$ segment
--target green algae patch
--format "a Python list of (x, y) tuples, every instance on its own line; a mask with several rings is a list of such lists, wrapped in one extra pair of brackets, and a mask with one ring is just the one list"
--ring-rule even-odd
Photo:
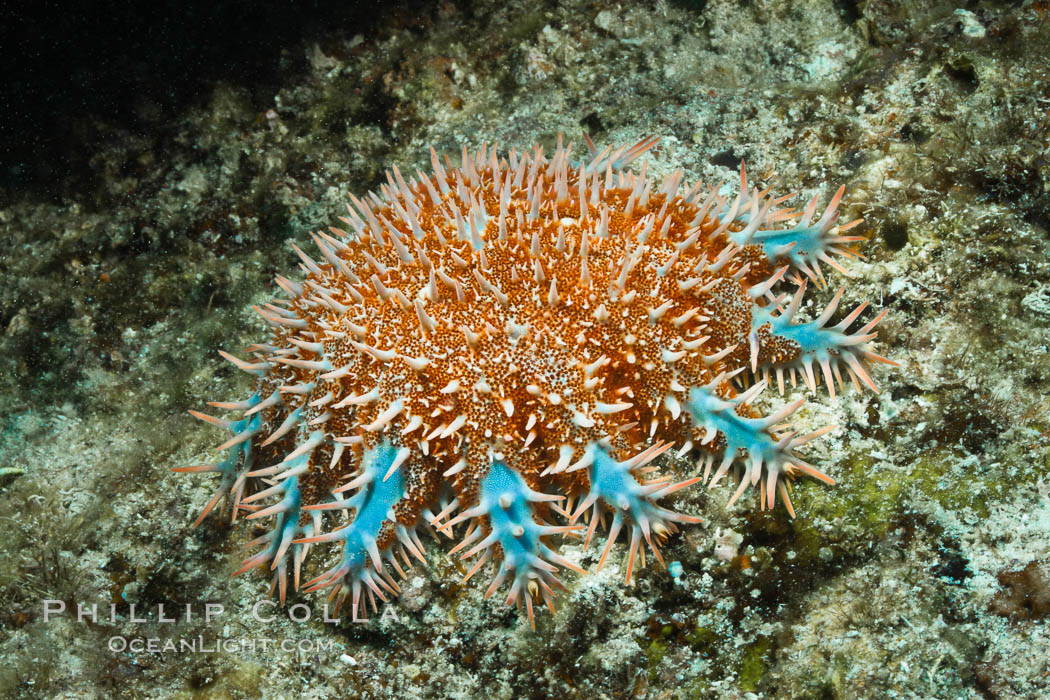
[(711, 682), (705, 678), (696, 678), (692, 684), (684, 690), (683, 697), (693, 700), (702, 700), (711, 697)]
[(715, 632), (707, 628), (697, 625), (690, 633), (685, 636), (685, 640), (693, 650), (701, 652), (707, 652), (718, 641), (719, 637)]
[(739, 686), (743, 692), (753, 692), (757, 689), (760, 682), (767, 670), (766, 656), (772, 645), (768, 638), (762, 637), (746, 648), (738, 670)]
[[(947, 510), (959, 512), (969, 507), (980, 519), (989, 516), (989, 502), (1000, 498), (1004, 485), (997, 475), (989, 473), (975, 474), (963, 466), (971, 464), (971, 460), (945, 447), (939, 447), (922, 454), (912, 466), (910, 480), (914, 489), (938, 503)], [(972, 459), (973, 466), (977, 466), (977, 459)], [(971, 474), (960, 473), (967, 471)]]
[[(875, 537), (883, 536), (901, 509), (902, 495), (907, 487), (907, 480), (902, 475), (884, 468), (876, 468), (876, 458), (866, 454), (850, 455), (840, 463), (836, 475), (837, 485), (823, 494), (814, 494), (812, 488), (807, 488), (808, 495), (813, 493), (811, 510), (805, 511), (815, 518), (819, 516), (834, 522), (850, 521)], [(796, 527), (796, 533), (802, 536), (803, 549), (811, 555), (824, 544), (822, 536), (811, 526), (800, 522)]]
[(647, 663), (650, 683), (655, 681), (657, 677), (657, 669), (669, 649), (667, 639), (659, 638), (651, 641), (646, 651)]
[(172, 696), (181, 700), (223, 700), (239, 697), (257, 697), (262, 694), (263, 668), (254, 662), (242, 660), (231, 656), (227, 656), (222, 658), (215, 669), (209, 669), (210, 672), (191, 675), (188, 679), (188, 688), (179, 691)]
[(823, 542), (821, 535), (810, 518), (801, 515), (790, 522), (793, 532), (793, 540), (792, 545), (797, 564), (804, 565), (817, 561)]
[(917, 454), (907, 464), (892, 464), (868, 454), (853, 454), (842, 460), (835, 475), (838, 485), (822, 492), (808, 484), (801, 484), (809, 501), (808, 506), (792, 524), (799, 561), (809, 561), (816, 550), (827, 544), (828, 535), (813, 527), (814, 522), (822, 518), (835, 523), (847, 523), (878, 540), (897, 525), (917, 501), (927, 500), (968, 520), (988, 517), (995, 504), (1003, 499), (1008, 492), (1024, 484), (1035, 484), (1047, 468), (1043, 462), (1050, 462), (1050, 454), (1021, 456), (999, 463), (969, 452), (957, 444), (933, 444)]

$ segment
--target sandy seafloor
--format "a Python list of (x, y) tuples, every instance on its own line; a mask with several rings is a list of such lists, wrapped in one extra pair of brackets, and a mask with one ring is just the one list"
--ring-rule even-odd
[[(263, 109), (248, 98), (250, 86), (221, 82), (164, 124), (165, 139), (102, 124), (86, 185), (55, 197), (10, 191), (0, 207), (0, 660), (0, 697), (114, 697), (1001, 698), (1050, 697), (1050, 260), (1050, 3), (884, 1), (539, 3), (480, 0), (469, 4), (435, 3), (410, 18), (396, 12), (365, 35), (340, 25), (280, 49), (295, 55)], [(186, 409), (250, 393), (250, 381), (216, 356), (266, 337), (250, 306), (274, 295), (273, 274), (296, 269), (290, 242), (309, 243), (309, 232), (336, 222), (348, 193), (377, 187), (385, 167), (428, 168), (430, 144), (456, 158), (461, 144), (552, 145), (559, 131), (578, 143), (585, 131), (604, 144), (662, 137), (647, 162), (657, 177), (681, 166), (689, 181), (734, 182), (739, 161), (777, 191), (829, 195), (846, 184), (844, 221), (862, 215), (865, 260), (852, 262), (845, 300), (890, 309), (876, 346), (901, 367), (876, 371), (881, 393), (816, 394), (798, 414), (800, 427), (841, 426), (807, 452), (838, 484), (799, 483), (795, 518), (758, 512), (752, 498), (727, 510), (728, 488), (686, 490), (673, 501), (677, 509), (705, 517), (671, 542), (665, 556), (682, 567), (677, 577), (652, 565), (625, 588), (622, 544), (604, 570), (595, 574), (597, 548), (567, 542), (562, 552), (593, 573), (569, 575), (555, 615), (540, 614), (536, 630), (474, 583), (463, 587), (447, 542), (425, 539), (430, 566), (412, 571), (394, 616), (357, 625), (304, 622), (255, 620), (249, 610), (268, 588), (262, 573), (230, 579), (254, 530), (210, 520), (196, 531), (189, 527), (215, 482), (169, 469), (214, 458), (219, 432), (186, 416)], [(110, 651), (110, 639), (195, 639), (256, 640), (257, 647), (193, 653)], [(79, 621), (68, 615), (44, 621), (44, 599), (120, 606), (117, 620)], [(160, 624), (155, 609), (194, 606), (194, 619)], [(201, 620), (205, 602), (225, 606), (219, 620)], [(664, 469), (683, 478), (694, 465), (669, 459)], [(150, 611), (143, 623), (128, 619), (129, 603)], [(812, 295), (806, 313), (820, 308), (828, 293)]]

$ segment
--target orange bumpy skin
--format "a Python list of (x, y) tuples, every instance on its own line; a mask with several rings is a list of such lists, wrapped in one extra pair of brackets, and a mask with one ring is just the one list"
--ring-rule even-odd
[[(715, 482), (732, 471), (740, 481), (732, 500), (754, 485), (762, 507), (772, 507), (777, 493), (793, 516), (786, 481), (800, 473), (833, 483), (793, 450), (831, 427), (801, 437), (782, 423), (802, 400), (763, 418), (749, 405), (775, 375), (782, 394), (785, 372), (794, 384), (798, 371), (812, 391), (822, 376), (832, 396), (843, 375), (875, 390), (867, 364), (884, 360), (868, 348), (881, 315), (854, 333), (847, 330), (865, 306), (828, 327), (842, 290), (819, 320), (794, 322), (807, 282), (824, 283), (820, 263), (842, 270), (834, 256), (853, 254), (835, 221), (841, 190), (814, 225), (815, 199), (803, 214), (774, 208), (783, 201), (749, 188), (744, 171), (736, 198), (698, 184), (683, 192), (679, 170), (658, 184), (625, 168), (655, 144), (655, 139), (614, 151), (594, 149), (578, 162), (560, 142), (551, 159), (541, 149), (499, 157), (494, 149), (464, 154), (459, 169), (432, 153), (433, 173), (406, 180), (395, 166), (378, 194), (352, 199), (344, 229), (315, 234), (318, 261), (298, 249), (305, 281), (276, 280), (288, 296), (256, 309), (274, 329), (269, 342), (249, 348), (250, 360), (222, 355), (259, 379), (256, 393), (247, 400), (211, 404), (244, 413), (233, 421), (192, 413), (233, 432), (225, 461), (178, 471), (218, 471), (224, 479), (200, 519), (225, 497), (233, 517), (272, 518), (273, 529), (254, 543), (263, 547), (240, 570), (269, 565), (283, 602), (290, 568), (296, 589), (306, 551), (318, 541), (342, 544), (335, 566), (303, 585), (309, 590), (330, 587), (339, 603), (351, 595), (353, 617), (399, 588), (391, 572), (424, 555), (415, 529), (429, 525), (450, 536), (463, 523), (461, 548), (479, 559), (467, 578), (491, 561), (496, 567), (488, 595), (509, 581), (509, 601), (525, 605), (532, 619), (534, 598), (552, 606), (557, 567), (579, 568), (555, 552), (554, 536), (581, 529), (589, 543), (597, 525), (611, 515), (602, 564), (621, 529), (629, 534), (628, 582), (644, 538), (654, 554), (678, 523), (698, 520), (661, 507), (657, 500), (697, 481)], [(699, 476), (677, 484), (652, 476), (648, 463), (670, 448), (697, 456)], [(739, 372), (755, 382), (741, 394)]]

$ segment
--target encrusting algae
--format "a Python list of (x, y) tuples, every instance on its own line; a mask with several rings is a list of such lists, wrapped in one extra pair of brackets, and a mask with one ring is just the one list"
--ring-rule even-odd
[[(599, 568), (622, 530), (629, 537), (628, 583), (644, 542), (661, 562), (660, 546), (677, 525), (700, 520), (659, 506), (662, 497), (703, 480), (712, 486), (732, 471), (737, 483), (730, 504), (754, 485), (762, 507), (773, 508), (777, 493), (793, 517), (787, 482), (800, 474), (834, 483), (794, 451), (833, 426), (801, 436), (784, 423), (804, 398), (762, 417), (750, 405), (769, 383), (802, 378), (811, 391), (822, 379), (833, 397), (844, 378), (876, 390), (867, 368), (871, 361), (891, 363), (869, 349), (882, 314), (851, 332), (865, 304), (830, 326), (843, 289), (815, 321), (794, 320), (808, 284), (825, 285), (821, 263), (845, 273), (836, 257), (853, 255), (846, 226), (835, 225), (842, 187), (816, 222), (816, 198), (802, 214), (778, 207), (786, 200), (750, 187), (744, 169), (736, 198), (699, 183), (685, 190), (680, 169), (658, 184), (625, 168), (658, 142), (649, 138), (629, 148), (590, 150), (580, 161), (560, 141), (550, 160), (541, 149), (499, 157), (495, 148), (463, 153), (459, 169), (432, 153), (433, 173), (406, 180), (395, 166), (380, 194), (351, 199), (345, 226), (314, 234), (319, 261), (298, 249), (305, 281), (276, 278), (287, 296), (256, 309), (274, 329), (270, 341), (248, 348), (248, 360), (221, 353), (241, 369), (257, 376), (257, 390), (248, 400), (210, 404), (242, 414), (229, 421), (194, 411), (192, 415), (232, 431), (223, 462), (175, 470), (220, 472), (222, 483), (195, 524), (226, 498), (233, 517), (272, 518), (273, 528), (252, 544), (261, 548), (237, 573), (268, 564), (283, 603), (291, 573), (294, 588), (330, 589), (340, 605), (349, 596), (353, 617), (399, 590), (391, 570), (402, 576), (411, 558), (425, 559), (417, 531), (426, 524), (450, 537), (459, 524), (466, 529), (453, 551), (477, 558), (466, 579), (492, 561), (496, 570), (485, 597), (509, 582), (508, 603), (524, 604), (531, 622), (537, 598), (552, 608), (559, 567), (583, 570), (556, 552), (553, 536), (580, 531), (588, 545), (600, 522), (609, 529)], [(698, 476), (678, 483), (654, 475), (653, 459), (672, 449), (698, 457)], [(307, 550), (321, 542), (342, 543), (334, 566), (310, 581), (299, 581)]]

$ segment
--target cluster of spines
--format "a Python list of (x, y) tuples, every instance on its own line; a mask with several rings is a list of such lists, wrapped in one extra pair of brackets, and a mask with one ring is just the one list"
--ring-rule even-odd
[[(505, 464), (500, 455), (494, 455), (488, 471), (480, 485), (478, 503), (445, 522), (437, 521), (433, 523), (438, 530), (450, 535), (453, 527), (462, 522), (471, 523), (461, 542), (450, 553), (474, 545), (461, 556), (465, 559), (481, 554), (463, 580), (468, 580), (495, 556), (497, 546), (502, 557), (496, 574), (486, 590), (485, 597), (490, 597), (511, 576), (511, 583), (507, 604), (524, 604), (531, 622), (533, 618), (533, 600), (539, 595), (553, 613), (553, 587), (564, 587), (556, 576), (558, 565), (583, 573), (582, 569), (556, 552), (544, 542), (543, 538), (578, 530), (578, 526), (554, 526), (543, 521), (529, 504), (563, 500), (562, 496), (539, 493), (530, 488), (519, 474)], [(487, 526), (481, 525), (487, 518)]]
[[(685, 407), (702, 435), (698, 446), (719, 447), (724, 457), (708, 483), (716, 483), (743, 456), (743, 477), (730, 502), (735, 502), (748, 486), (760, 485), (762, 505), (772, 507), (776, 491), (794, 515), (782, 477), (803, 473), (831, 483), (830, 479), (791, 452), (831, 427), (803, 436), (776, 432), (778, 423), (796, 410), (801, 400), (767, 418), (751, 418), (748, 407), (775, 372), (783, 393), (783, 369), (801, 369), (809, 387), (815, 389), (814, 361), (834, 396), (833, 377), (842, 383), (840, 367), (875, 390), (863, 360), (886, 361), (866, 348), (881, 315), (856, 333), (845, 333), (865, 305), (832, 328), (825, 327), (841, 296), (841, 289), (823, 316), (809, 324), (792, 322), (806, 285), (798, 273), (820, 285), (825, 281), (817, 260), (841, 270), (830, 254), (849, 254), (845, 244), (859, 239), (840, 235), (847, 227), (833, 226), (842, 189), (815, 225), (810, 225), (816, 199), (792, 229), (762, 229), (793, 217), (787, 210), (770, 211), (784, 199), (765, 199), (766, 193), (748, 189), (742, 168), (741, 191), (732, 205), (713, 188), (701, 204), (699, 182), (682, 199), (699, 210), (690, 226), (696, 231), (677, 246), (681, 251), (694, 244), (711, 215), (718, 225), (704, 234), (710, 241), (724, 235), (729, 243), (697, 272), (718, 273), (743, 250), (759, 246), (768, 264), (788, 263), (747, 290), (755, 301), (750, 338), (751, 371), (765, 378), (739, 397), (724, 396), (731, 374), (723, 373), (707, 385), (690, 389)], [(221, 464), (183, 469), (221, 471), (224, 481), (197, 524), (225, 493), (233, 499), (233, 511), (253, 510), (250, 519), (277, 515), (277, 528), (255, 541), (267, 547), (246, 561), (242, 571), (269, 561), (284, 600), (289, 556), (294, 563), (296, 589), (305, 549), (314, 542), (343, 541), (343, 554), (337, 565), (306, 584), (307, 591), (331, 586), (339, 601), (352, 592), (355, 619), (364, 591), (372, 602), (398, 587), (382, 566), (384, 559), (403, 575), (393, 551), (398, 541), (407, 566), (409, 554), (424, 559), (414, 524), (399, 523), (394, 508), (406, 494), (405, 474), (399, 469), (412, 451), (384, 441), (365, 451), (361, 469), (348, 484), (331, 490), (332, 501), (303, 505), (298, 478), (309, 470), (313, 451), (332, 444), (331, 465), (337, 465), (347, 445), (362, 445), (362, 435), (330, 439), (321, 429), (336, 409), (373, 402), (378, 392), (351, 395), (335, 403), (331, 392), (309, 402), (309, 408), (326, 409), (308, 422), (308, 436), (275, 466), (250, 472), (251, 442), (261, 430), (260, 414), (282, 403), (282, 393), (310, 395), (316, 383), (304, 382), (241, 402), (215, 405), (247, 411), (244, 420), (229, 422), (195, 413), (236, 433), (223, 447), (232, 452)], [(706, 453), (704, 475), (676, 484), (643, 480), (645, 464), (673, 445), (658, 442), (622, 463), (599, 441), (587, 445), (580, 460), (565, 452), (543, 474), (571, 473), (586, 468), (589, 489), (576, 509), (545, 506), (568, 520), (566, 527), (548, 524), (530, 504), (563, 499), (538, 492), (500, 458), (493, 456), (472, 505), (453, 496), (438, 515), (424, 513), (438, 531), (449, 533), (459, 522), (471, 524), (457, 551), (473, 545), (464, 557), (482, 554), (467, 578), (499, 555), (502, 563), (486, 595), (490, 595), (513, 573), (509, 602), (524, 602), (531, 620), (533, 598), (538, 596), (551, 606), (556, 565), (578, 569), (544, 543), (547, 537), (584, 528), (575, 521), (589, 513), (588, 544), (606, 508), (614, 514), (600, 567), (622, 528), (629, 527), (628, 582), (643, 538), (659, 560), (658, 544), (678, 523), (697, 520), (657, 506), (655, 500), (710, 476), (714, 452)], [(529, 165), (525, 156), (501, 168), (493, 149), (486, 160), (484, 147), (476, 160), (464, 150), (464, 165), (450, 176), (432, 151), (435, 176), (407, 184), (395, 167), (382, 189), (386, 201), (372, 194), (363, 202), (354, 198), (346, 222), (362, 237), (393, 248), (402, 262), (413, 264), (426, 253), (411, 242), (423, 236), (414, 190), (424, 188), (435, 205), (454, 189), (467, 210), (449, 206), (458, 240), (469, 241), (485, 270), (485, 231), (492, 216), (474, 192), (481, 180), (477, 162), (500, 174), (497, 240), (507, 242), (507, 199), (511, 186), (524, 186), (531, 199), (526, 218), (537, 218), (542, 197), (537, 174), (546, 169), (558, 202), (569, 202), (564, 212), (593, 222), (596, 238), (608, 237), (609, 208), (598, 206), (599, 176), (604, 169), (606, 189), (630, 187), (625, 210), (647, 207), (653, 192), (645, 173), (625, 179), (620, 169), (656, 144), (650, 139), (627, 149), (591, 149), (590, 163), (570, 163), (571, 149), (560, 148), (545, 169), (540, 148)], [(347, 374), (324, 356), (322, 343), (285, 335), (293, 347), (256, 346), (267, 357), (251, 363), (223, 353), (242, 370), (264, 377), (276, 364), (316, 373), (319, 380), (335, 380)], [(279, 276), (277, 283), (291, 295), (339, 314), (350, 310), (320, 281), (326, 275), (320, 266), (296, 247), (308, 279), (303, 285)], [(384, 264), (364, 254), (373, 272), (366, 281), (380, 298), (415, 313), (423, 330), (433, 330), (434, 322), (420, 302), (383, 283)], [(629, 296), (625, 283), (650, 236), (664, 236), (670, 219), (648, 215), (633, 237), (637, 246), (624, 257), (613, 295)], [(342, 288), (358, 304), (366, 300), (354, 286), (367, 284), (339, 256), (348, 246), (322, 232), (313, 238), (326, 261), (349, 282)], [(368, 344), (351, 322), (352, 346), (382, 362), (398, 357), (418, 371), (430, 364), (429, 358), (404, 356)], [(307, 321), (276, 302), (258, 310), (279, 331), (304, 331)], [(300, 405), (259, 446), (268, 445), (299, 430), (306, 416)], [(320, 535), (320, 511), (345, 510), (354, 514), (345, 527)], [(404, 410), (399, 401), (394, 401), (362, 428), (368, 432), (382, 431)], [(791, 269), (799, 289), (785, 310), (771, 289)], [(760, 357), (770, 338), (778, 339), (792, 360), (773, 368)], [(428, 264), (433, 297), (439, 279), (462, 302), (465, 296), (459, 281)], [(678, 189), (682, 172), (676, 171), (658, 189), (666, 207)], [(479, 287), (506, 307), (506, 295), (474, 268)], [(270, 487), (244, 498), (246, 477), (267, 478)], [(447, 438), (463, 425), (460, 419), (439, 426), (429, 437)], [(383, 211), (393, 213), (412, 234), (402, 239)], [(737, 350), (732, 345), (703, 359), (712, 366)], [(682, 404), (670, 393), (664, 406), (677, 420)], [(559, 299), (556, 280), (550, 279), (548, 304), (554, 306)], [(278, 495), (278, 503), (256, 511), (254, 501)], [(566, 173), (577, 168), (578, 197), (574, 197)], [(649, 309), (651, 324), (667, 312), (665, 305)], [(740, 281), (749, 271), (750, 261), (737, 268), (731, 278)], [(441, 474), (448, 479), (464, 469), (462, 460)], [(618, 404), (598, 404), (598, 413), (619, 411)], [(537, 282), (545, 281), (542, 263), (532, 266)], [(702, 292), (726, 278), (716, 277), (697, 289)], [(292, 358), (301, 349), (322, 359)], [(587, 274), (583, 235), (581, 284)], [(674, 256), (657, 271), (662, 277), (674, 264)], [(574, 420), (578, 427), (588, 428), (586, 416)], [(665, 351), (664, 361), (673, 364), (675, 352)], [(535, 236), (522, 247), (540, 248)], [(704, 280), (699, 276), (684, 283), (696, 286)], [(462, 331), (469, 345), (474, 331)], [(330, 327), (328, 335), (348, 334)], [(445, 521), (460, 506), (466, 510)], [(694, 321), (710, 320), (693, 312)]]
[[(367, 595), (372, 608), (376, 609), (376, 598), (385, 601), (384, 590), (394, 595), (401, 589), (384, 567), (384, 561), (404, 579), (405, 573), (396, 556), (401, 555), (406, 567), (411, 567), (410, 554), (425, 563), (423, 547), (414, 529), (400, 524), (393, 526), (397, 543), (381, 550), (380, 541), (384, 528), (397, 521), (393, 508), (405, 495), (405, 479), (396, 464), (402, 452), (386, 442), (365, 454), (361, 473), (345, 485), (333, 490), (334, 500), (306, 507), (315, 512), (326, 510), (345, 510), (354, 512), (354, 518), (342, 527), (323, 534), (304, 537), (296, 542), (307, 544), (321, 542), (342, 542), (342, 553), (336, 565), (305, 584), (308, 592), (330, 587), (336, 602), (336, 614), (347, 596), (352, 598), (352, 616), (356, 620), (361, 609), (362, 593)], [(345, 499), (341, 494), (357, 489), (353, 496)]]
[(871, 351), (866, 344), (877, 336), (873, 330), (886, 314), (885, 309), (856, 332), (848, 332), (848, 327), (853, 324), (868, 305), (864, 301), (834, 326), (827, 325), (836, 311), (845, 287), (840, 288), (818, 319), (807, 322), (795, 322), (794, 318), (804, 295), (807, 283), (803, 280), (788, 306), (781, 313), (774, 315), (771, 307), (756, 307), (753, 313), (752, 331), (749, 336), (752, 373), (758, 375), (761, 347), (773, 344), (766, 338), (776, 338), (791, 344), (797, 350), (797, 357), (790, 362), (773, 367), (767, 364), (761, 369), (765, 382), (770, 382), (775, 372), (779, 393), (784, 394), (784, 371), (789, 371), (792, 386), (796, 385), (796, 370), (800, 371), (808, 388), (814, 392), (820, 376), (814, 372), (814, 363), (818, 367), (832, 399), (836, 394), (835, 384), (843, 388), (842, 370), (846, 371), (854, 386), (859, 390), (861, 382), (874, 392), (878, 392), (877, 386), (864, 366), (864, 361), (874, 361), (896, 366), (893, 362)]

